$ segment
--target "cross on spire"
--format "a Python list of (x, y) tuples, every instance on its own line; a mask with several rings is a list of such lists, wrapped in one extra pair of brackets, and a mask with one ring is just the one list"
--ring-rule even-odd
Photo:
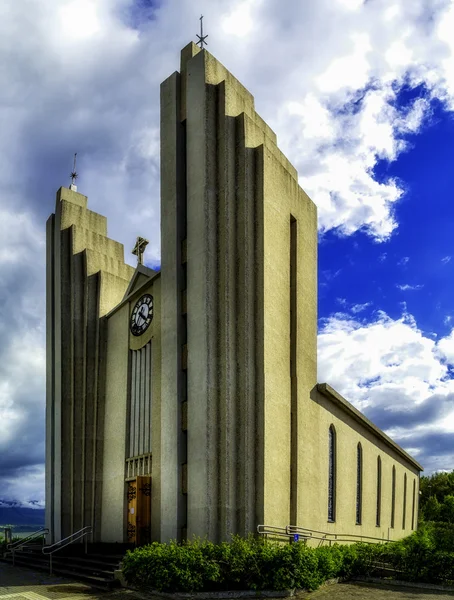
[(73, 191), (77, 191), (77, 187), (75, 184), (77, 177), (78, 179), (78, 174), (76, 171), (76, 162), (77, 152), (76, 154), (75, 152), (74, 157), (73, 171), (70, 173), (71, 181), (70, 189)]
[(208, 35), (203, 36), (203, 15), (201, 15), (200, 20), (200, 35), (196, 34), (199, 39), (197, 43), (200, 47), (202, 50), (204, 45), (207, 45), (207, 42), (205, 41), (208, 36)]

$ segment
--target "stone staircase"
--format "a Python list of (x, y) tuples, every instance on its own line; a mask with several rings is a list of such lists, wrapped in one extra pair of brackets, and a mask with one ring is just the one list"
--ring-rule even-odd
[[(88, 544), (87, 555), (83, 544), (73, 543), (60, 551), (54, 553), (52, 557), (52, 574), (78, 580), (91, 586), (103, 589), (109, 589), (120, 586), (119, 581), (115, 579), (114, 572), (120, 568), (120, 563), (127, 549), (133, 546), (125, 544)], [(16, 566), (26, 567), (35, 570), (50, 571), (50, 556), (42, 553), (42, 544), (26, 544), (15, 552), (14, 562)], [(13, 558), (9, 551), (1, 560), (13, 564)]]

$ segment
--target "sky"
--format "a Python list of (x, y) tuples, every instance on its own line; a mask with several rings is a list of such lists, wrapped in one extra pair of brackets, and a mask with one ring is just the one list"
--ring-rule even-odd
[(179, 68), (179, 51), (199, 33), (199, 16), (203, 12), (208, 48), (255, 96), (256, 109), (277, 134), (279, 146), (298, 170), (300, 184), (319, 207), (319, 294), (318, 381), (329, 383), (424, 465), (426, 474), (454, 468), (454, 197), (454, 4), (453, 0), (198, 0), (19, 0), (2, 0), (0, 7), (0, 481), (0, 499), (36, 506), (44, 503), (45, 334), (45, 221), (54, 210), (56, 189), (70, 183), (73, 155), (77, 151), (78, 190), (89, 197), (89, 208), (108, 217), (109, 236), (124, 243), (127, 263), (136, 264), (130, 252), (138, 234), (150, 240), (144, 260), (151, 268), (160, 266), (159, 197), (159, 83)]

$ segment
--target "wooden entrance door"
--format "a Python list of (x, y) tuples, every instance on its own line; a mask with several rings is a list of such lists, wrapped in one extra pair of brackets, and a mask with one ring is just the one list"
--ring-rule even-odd
[(135, 480), (129, 481), (127, 490), (128, 506), (127, 535), (127, 541), (138, 546), (144, 545), (151, 542), (151, 476), (138, 476)]

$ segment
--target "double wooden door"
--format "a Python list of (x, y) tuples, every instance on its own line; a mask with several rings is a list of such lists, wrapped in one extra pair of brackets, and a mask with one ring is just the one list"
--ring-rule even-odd
[(128, 510), (127, 527), (127, 541), (138, 546), (144, 545), (151, 542), (151, 476), (138, 476), (135, 480), (129, 481), (127, 487)]

